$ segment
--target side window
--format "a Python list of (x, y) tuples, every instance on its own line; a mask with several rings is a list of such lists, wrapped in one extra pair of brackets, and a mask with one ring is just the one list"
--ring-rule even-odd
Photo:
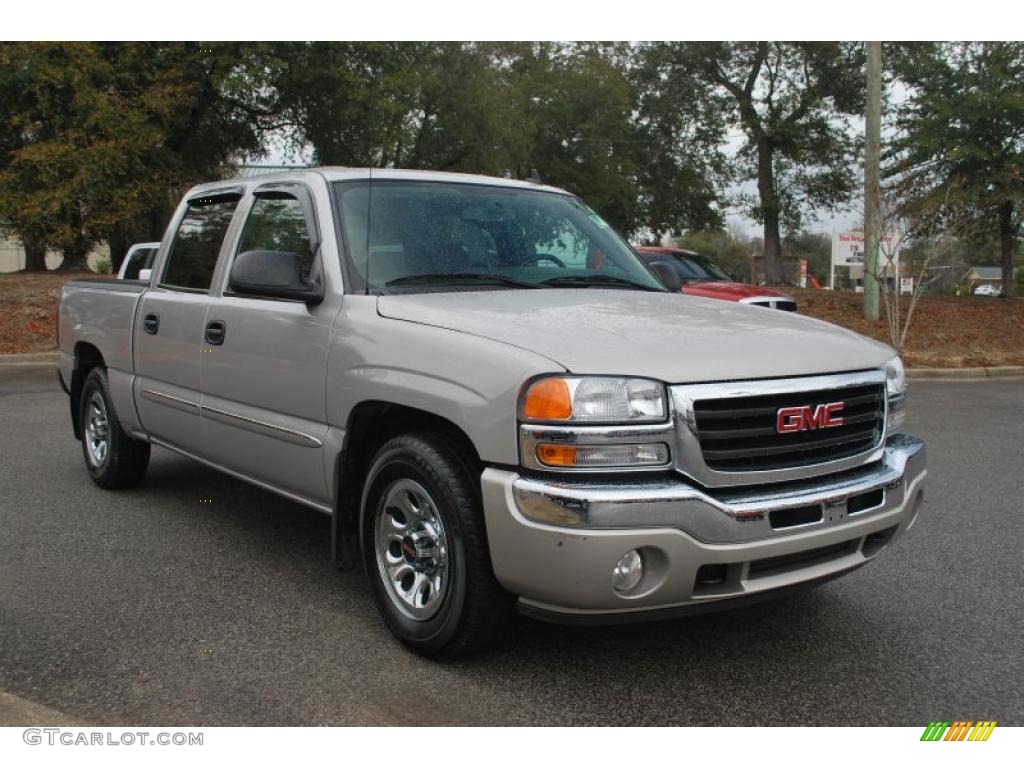
[(262, 194), (256, 198), (243, 230), (237, 253), (256, 250), (284, 251), (299, 254), (303, 263), (302, 277), (308, 280), (313, 267), (314, 257), (311, 246), (309, 233), (302, 205), (299, 200), (285, 193)]
[(206, 290), (210, 288), (220, 248), (238, 202), (238, 196), (226, 198), (201, 199), (191, 202), (174, 238), (161, 284), (171, 287)]

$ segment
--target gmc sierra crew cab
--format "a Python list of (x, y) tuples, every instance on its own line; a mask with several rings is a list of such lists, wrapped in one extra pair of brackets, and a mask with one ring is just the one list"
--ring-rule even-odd
[(920, 440), (902, 432), (906, 386), (903, 366), (890, 347), (808, 317), (680, 294), (670, 275), (648, 266), (602, 218), (572, 194), (537, 183), (431, 172), (319, 168), (195, 187), (180, 202), (145, 280), (75, 280), (63, 288), (59, 316), (59, 372), (89, 475), (103, 489), (127, 488), (143, 480), (152, 445), (162, 446), (331, 516), (333, 557), (344, 567), (362, 559), (382, 620), (413, 651), (435, 658), (454, 658), (505, 636), (515, 611), (551, 621), (590, 623), (640, 620), (735, 606), (846, 574), (877, 556), (916, 520), (923, 493), (925, 450)]

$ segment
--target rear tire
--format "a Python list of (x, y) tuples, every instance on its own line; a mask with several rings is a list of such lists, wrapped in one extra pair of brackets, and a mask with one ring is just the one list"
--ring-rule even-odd
[(361, 539), (364, 562), (378, 609), (389, 630), (415, 653), (437, 660), (452, 660), (483, 649), (506, 637), (513, 625), (513, 598), (499, 585), (493, 573), (482, 512), (477, 474), (454, 442), (436, 433), (417, 433), (393, 438), (380, 449), (369, 469), (361, 504)]
[(120, 489), (134, 487), (140, 483), (147, 469), (150, 455), (150, 443), (130, 437), (121, 427), (109, 393), (108, 380), (104, 369), (96, 367), (89, 372), (83, 385), (79, 406), (82, 448), (87, 470), (95, 483), (103, 489)]

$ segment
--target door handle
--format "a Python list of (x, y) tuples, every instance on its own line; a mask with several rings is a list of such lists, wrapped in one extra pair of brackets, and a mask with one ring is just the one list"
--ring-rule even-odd
[(222, 345), (224, 341), (226, 333), (226, 324), (224, 321), (216, 320), (208, 323), (205, 330), (205, 340), (212, 345)]
[(152, 335), (157, 334), (159, 327), (159, 314), (148, 314), (144, 317), (143, 326), (145, 333)]

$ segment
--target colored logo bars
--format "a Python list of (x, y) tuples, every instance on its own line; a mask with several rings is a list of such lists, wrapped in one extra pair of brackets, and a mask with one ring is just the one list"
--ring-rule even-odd
[(920, 741), (987, 741), (997, 723), (996, 721), (956, 721), (951, 723), (947, 721), (934, 721), (929, 723), (921, 737)]

